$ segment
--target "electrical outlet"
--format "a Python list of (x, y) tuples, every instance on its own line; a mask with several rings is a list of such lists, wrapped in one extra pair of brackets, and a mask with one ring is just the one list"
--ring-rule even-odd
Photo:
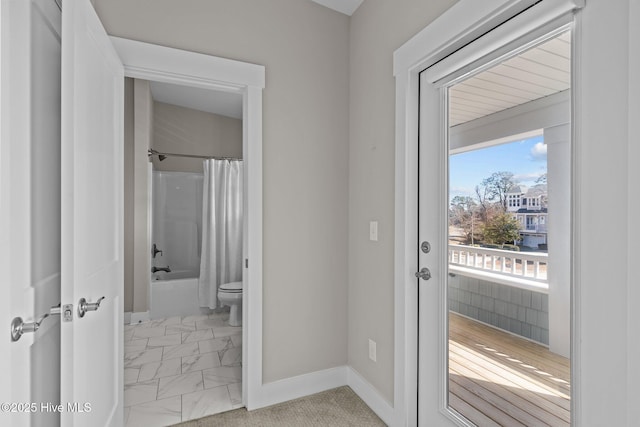
[(370, 221), (370, 240), (373, 241), (378, 241), (378, 222), (376, 221)]
[(376, 362), (377, 357), (376, 352), (376, 342), (370, 339), (369, 340), (369, 357), (372, 361)]

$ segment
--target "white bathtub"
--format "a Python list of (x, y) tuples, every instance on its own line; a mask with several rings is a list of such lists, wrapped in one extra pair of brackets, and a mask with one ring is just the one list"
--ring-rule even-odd
[(178, 271), (169, 273), (159, 272), (154, 274), (152, 278), (160, 280), (152, 280), (150, 285), (151, 289), (151, 302), (150, 319), (156, 319), (177, 316), (182, 316), (198, 314), (206, 314), (212, 311), (207, 308), (203, 308), (199, 307), (198, 298), (198, 278), (194, 277), (194, 272), (184, 271)]

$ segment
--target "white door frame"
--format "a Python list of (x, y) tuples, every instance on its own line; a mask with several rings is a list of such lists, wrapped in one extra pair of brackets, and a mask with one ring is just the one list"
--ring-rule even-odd
[(243, 98), (243, 156), (245, 167), (244, 183), (245, 187), (244, 198), (245, 213), (243, 259), (248, 260), (243, 273), (243, 325), (242, 384), (243, 404), (250, 410), (256, 407), (255, 402), (261, 401), (264, 393), (262, 389), (262, 207), (262, 91), (265, 86), (265, 67), (257, 65), (115, 37), (111, 37), (112, 42), (121, 58), (127, 77), (241, 94)]
[[(419, 73), (535, 3), (530, 0), (490, 0), (479, 2), (472, 0), (461, 0), (394, 52), (394, 74), (396, 81), (395, 231), (394, 288), (395, 319), (394, 372), (394, 398), (395, 424), (415, 426), (418, 422), (418, 404), (417, 400), (418, 380), (418, 306), (417, 281), (413, 274), (418, 270), (418, 167), (419, 89)], [(514, 40), (584, 5), (582, 0), (543, 1), (535, 6), (535, 19), (513, 26), (503, 25), (500, 29), (506, 39)], [(574, 425), (579, 425), (579, 396), (574, 392), (572, 400), (572, 413)], [(575, 340), (572, 344), (573, 350), (572, 373), (579, 372), (580, 358)], [(492, 51), (496, 46), (487, 46), (482, 50), (475, 49), (473, 59), (477, 59)], [(578, 326), (578, 306), (574, 305), (572, 331), (575, 337)], [(453, 419), (445, 408), (446, 400), (439, 402), (441, 412)], [(443, 75), (455, 69), (442, 67), (440, 63), (437, 71)], [(579, 390), (574, 382), (579, 381), (578, 375), (572, 375), (572, 390)], [(447, 375), (441, 375), (438, 381), (443, 382)], [(574, 193), (574, 202), (579, 195)]]

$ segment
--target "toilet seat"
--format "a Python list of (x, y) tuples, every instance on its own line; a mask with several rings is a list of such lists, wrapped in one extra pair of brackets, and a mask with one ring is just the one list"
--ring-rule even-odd
[(219, 287), (219, 291), (227, 293), (242, 293), (243, 289), (242, 288), (242, 284), (241, 280), (236, 282), (232, 282), (223, 284)]

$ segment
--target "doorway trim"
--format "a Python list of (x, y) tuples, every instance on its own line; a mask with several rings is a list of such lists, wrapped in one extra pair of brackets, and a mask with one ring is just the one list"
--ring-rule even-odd
[(127, 77), (241, 94), (243, 98), (243, 158), (245, 166), (244, 185), (244, 210), (245, 214), (243, 232), (244, 236), (243, 253), (243, 326), (242, 383), (242, 401), (248, 410), (254, 409), (264, 394), (262, 381), (262, 223), (262, 92), (265, 86), (265, 66), (258, 65), (172, 48), (111, 36), (111, 40), (123, 63), (125, 77)]
[[(418, 308), (417, 279), (413, 276), (418, 269), (418, 169), (419, 79), (420, 72), (442, 60), (488, 32), (500, 26), (497, 30), (505, 40), (513, 40), (584, 6), (584, 0), (559, 0), (554, 2), (530, 0), (490, 0), (480, 3), (474, 0), (461, 0), (394, 52), (394, 75), (396, 82), (395, 214), (394, 315), (394, 416), (396, 425), (418, 425)], [(505, 22), (534, 5), (533, 18), (513, 25)], [(579, 425), (579, 396), (574, 392), (572, 400), (572, 416), (574, 424)], [(576, 344), (572, 341), (572, 372), (579, 372), (580, 362)], [(575, 306), (572, 315), (572, 331), (575, 337), (579, 315)], [(497, 46), (489, 45), (473, 53), (481, 56), (492, 51)], [(438, 402), (442, 410), (447, 401)], [(573, 380), (579, 380), (576, 375), (572, 375)]]

